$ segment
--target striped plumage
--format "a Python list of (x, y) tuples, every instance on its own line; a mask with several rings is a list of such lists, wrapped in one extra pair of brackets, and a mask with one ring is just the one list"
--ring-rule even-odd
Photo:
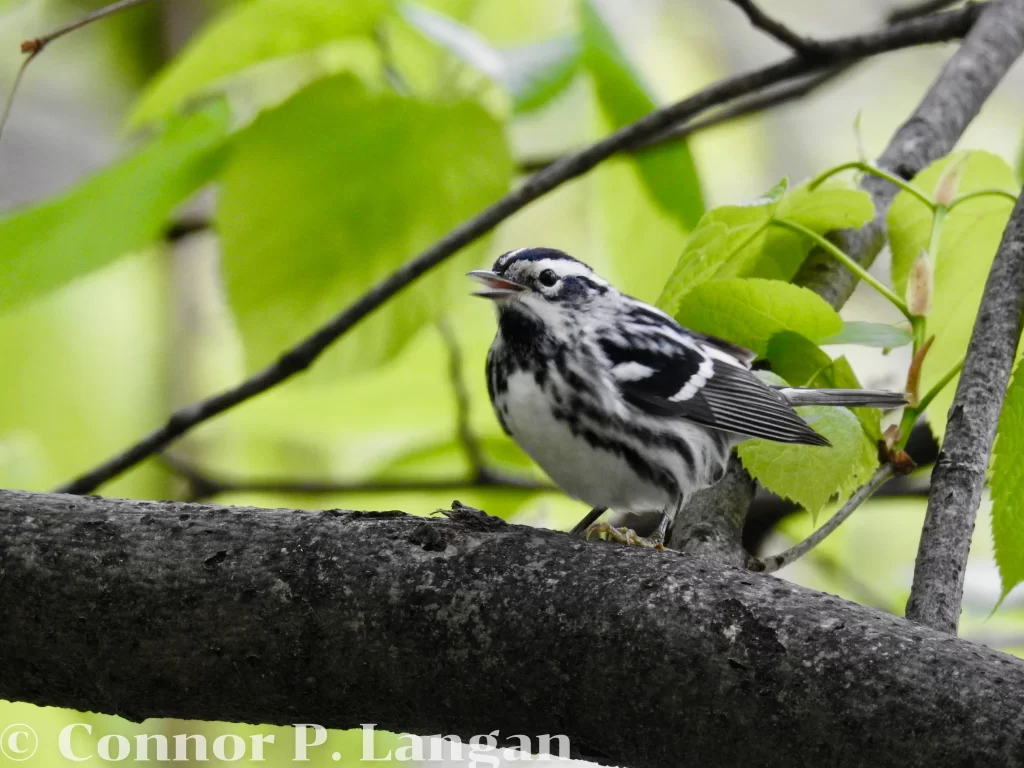
[(902, 394), (853, 390), (810, 390), (770, 387), (749, 370), (755, 355), (727, 342), (681, 328), (670, 316), (615, 289), (583, 263), (551, 248), (524, 248), (501, 255), (491, 272), (470, 272), (488, 287), (478, 294), (496, 300), (499, 328), (486, 362), (490, 397), (502, 426), (563, 490), (599, 509), (609, 508), (624, 512), (663, 512), (660, 535), (692, 494), (721, 480), (732, 446), (751, 436), (783, 442), (825, 446), (829, 443), (798, 417), (791, 404), (824, 404), (898, 406), (906, 402)]

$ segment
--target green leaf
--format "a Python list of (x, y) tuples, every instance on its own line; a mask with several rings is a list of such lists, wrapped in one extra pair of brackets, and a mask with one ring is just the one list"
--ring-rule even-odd
[(870, 194), (858, 188), (852, 188), (842, 181), (829, 181), (812, 190), (808, 181), (794, 188), (785, 196), (776, 213), (777, 218), (793, 221), (817, 232), (824, 233), (838, 229), (861, 227), (874, 217), (874, 207)]
[(821, 340), (821, 344), (851, 344), (888, 349), (897, 348), (912, 343), (913, 339), (912, 333), (907, 329), (887, 324), (853, 321), (844, 323), (842, 330), (833, 336)]
[(658, 306), (671, 314), (677, 310), (683, 297), (695, 287), (711, 279), (741, 276), (749, 273), (759, 257), (764, 240), (764, 234), (788, 187), (788, 179), (783, 179), (763, 196), (745, 204), (719, 207), (707, 212), (687, 239), (682, 253), (658, 300)]
[(513, 105), (516, 112), (522, 114), (535, 111), (545, 106), (568, 87), (575, 77), (579, 69), (581, 50), (579, 38), (569, 34), (545, 40), (499, 51), (506, 65), (506, 87), (513, 96)]
[[(933, 310), (926, 319), (925, 336), (935, 335), (935, 340), (922, 366), (920, 385), (922, 393), (929, 390), (964, 357), (989, 270), (1012, 207), (1011, 201), (999, 196), (986, 196), (973, 199), (959, 205), (946, 217), (937, 254), (931, 254), (934, 270)], [(898, 292), (904, 292), (911, 267), (921, 251), (928, 248), (932, 225), (932, 215), (925, 205), (906, 192), (900, 192), (894, 200), (887, 217), (893, 261), (893, 281)], [(986, 152), (967, 152), (958, 194), (989, 187), (1017, 190), (1013, 170), (1001, 158)], [(927, 418), (937, 438), (942, 435), (957, 382), (955, 377), (927, 408)], [(944, 170), (952, 160), (964, 157), (966, 153), (955, 153), (937, 161), (920, 173), (912, 182), (929, 194), (933, 192)]]
[(527, 112), (544, 106), (570, 83), (578, 69), (580, 58), (580, 42), (575, 36), (567, 35), (540, 42), (503, 50), (495, 48), (480, 34), (450, 17), (417, 4), (407, 3), (401, 6), (402, 15), (423, 34), (443, 47), (450, 53), (486, 75), (504, 88), (512, 98), (516, 112)]
[(177, 109), (187, 100), (216, 87), (223, 79), (257, 63), (310, 50), (340, 39), (369, 35), (391, 4), (389, 0), (361, 0), (357, 2), (339, 2), (335, 0), (254, 0), (250, 2), (231, 5), (200, 32), (190, 43), (149, 85), (136, 104), (129, 118), (130, 128), (163, 118)]
[(45, 202), (13, 213), (0, 221), (0, 307), (3, 311), (38, 297), (106, 265), (125, 254), (145, 247), (161, 239), (175, 206), (212, 178), (220, 167), (230, 116), (225, 104), (218, 101), (197, 112), (173, 120), (162, 133), (134, 153), (71, 189)]
[[(874, 208), (870, 195), (863, 190), (851, 188), (845, 182), (836, 180), (823, 184), (811, 192), (808, 181), (788, 191), (782, 199), (774, 214), (774, 218), (794, 222), (820, 234), (842, 229), (861, 227), (874, 217)], [(789, 230), (773, 227), (766, 230), (763, 243), (759, 244), (761, 258), (751, 275), (788, 281), (792, 279), (813, 247), (809, 239)]]
[[(744, 466), (759, 483), (778, 495), (792, 500), (809, 511), (814, 518), (831, 501), (841, 503), (869, 479), (877, 466), (877, 447), (865, 433), (857, 417), (847, 408), (813, 406), (796, 409), (814, 428), (831, 442), (831, 447), (785, 444), (759, 439), (742, 442), (736, 450)], [(781, 379), (767, 374), (763, 377), (774, 383), (783, 383)]]
[(832, 500), (841, 503), (869, 479), (877, 465), (877, 449), (864, 432), (857, 418), (846, 408), (811, 406), (797, 410), (818, 432), (830, 440), (831, 447), (808, 446), (777, 443), (759, 439), (741, 443), (737, 450), (743, 465), (760, 484), (780, 496), (790, 499), (806, 509), (815, 517)]
[(801, 334), (791, 331), (783, 331), (773, 335), (768, 342), (765, 358), (770, 362), (772, 371), (793, 386), (806, 386), (818, 372), (832, 364), (832, 359), (812, 341)]
[[(599, 105), (615, 129), (620, 128), (638, 120), (656, 109), (656, 104), (616, 41), (615, 37), (592, 0), (581, 0), (583, 63), (592, 76)], [(650, 195), (661, 208), (678, 219), (687, 230), (694, 227), (705, 210), (699, 178), (686, 142), (674, 141), (633, 156)]]
[(659, 306), (673, 314), (688, 291), (707, 280), (729, 277), (760, 277), (785, 281), (791, 280), (814, 245), (809, 239), (793, 232), (769, 225), (774, 218), (793, 221), (822, 234), (837, 229), (861, 226), (873, 217), (873, 208), (869, 196), (863, 191), (852, 189), (839, 182), (822, 185), (812, 192), (807, 183), (789, 191), (787, 180), (783, 180), (763, 196), (747, 204), (718, 207), (706, 213), (685, 243), (682, 254), (658, 301)]
[(703, 283), (688, 293), (674, 317), (685, 327), (724, 338), (752, 350), (762, 357), (766, 353), (770, 339), (781, 331), (794, 331), (814, 341), (837, 333), (842, 328), (842, 320), (830, 305), (810, 290), (785, 282), (755, 278), (732, 278)]
[[(840, 229), (862, 226), (874, 217), (874, 206), (869, 195), (862, 189), (852, 189), (843, 181), (836, 180), (821, 185), (812, 191), (809, 181), (788, 191), (776, 210), (774, 218), (792, 221), (820, 234)], [(815, 244), (797, 232), (779, 227), (770, 227), (765, 233), (765, 242), (761, 247), (762, 255), (757, 267), (751, 273), (753, 277), (791, 281)]]
[[(909, 193), (901, 191), (896, 196), (887, 214), (887, 223), (893, 259), (892, 273), (893, 285), (900, 294), (904, 293), (911, 268), (919, 253), (929, 248), (932, 225), (932, 214), (925, 205)], [(933, 194), (944, 171), (953, 160), (965, 159), (957, 192), (961, 194), (984, 188), (1019, 189), (1012, 169), (1001, 157), (985, 151), (953, 152), (938, 160), (919, 173), (911, 182), (929, 195)], [(946, 250), (944, 246), (948, 238), (957, 239), (964, 230), (983, 226), (988, 229), (997, 224), (1001, 233), (1012, 207), (1012, 202), (998, 195), (973, 199), (957, 206), (946, 218), (943, 226), (939, 254), (931, 254), (938, 261)], [(988, 270), (987, 264), (984, 268), (985, 275)]]
[(992, 527), (996, 562), (999, 568), (1003, 588), (1000, 603), (1017, 584), (1024, 580), (1024, 462), (1020, 461), (1024, 453), (1024, 371), (1018, 366), (1009, 387), (1000, 417), (991, 478), (992, 513)]
[[(439, 106), (390, 94), (369, 94), (350, 77), (339, 77), (315, 83), (275, 110), (263, 113), (238, 139), (236, 151), (223, 175), (217, 222), (221, 234), (226, 289), (246, 346), (249, 368), (256, 369), (268, 363), (442, 235), (505, 192), (513, 170), (501, 127), (476, 104), (459, 102)], [(358, 371), (390, 359), (421, 327), (451, 303), (468, 300), (464, 272), (481, 262), (486, 243), (479, 243), (436, 268), (394, 300), (379, 308), (325, 356), (329, 372)]]

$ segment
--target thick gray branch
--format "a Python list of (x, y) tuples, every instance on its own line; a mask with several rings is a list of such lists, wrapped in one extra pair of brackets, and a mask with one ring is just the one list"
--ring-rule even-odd
[(315, 722), (340, 729), (374, 721), (382, 728), (419, 733), (567, 734), (577, 754), (632, 766), (927, 766), (1016, 764), (1024, 750), (1024, 662), (883, 613), (777, 580), (675, 553), (632, 549), (504, 523), (464, 512), (456, 521), (415, 518), (396, 513), (304, 512), (0, 492), (0, 698), (143, 718), (158, 716), (267, 723)]
[(948, 421), (945, 437), (933, 472), (927, 512), (916, 561), (914, 580), (906, 611), (907, 617), (941, 631), (955, 633), (958, 625), (966, 564), (989, 459), (1024, 320), (1024, 194), (1018, 199), (989, 274)]
[[(933, 161), (949, 152), (995, 88), (1024, 49), (1024, 0), (993, 0), (986, 8), (913, 113), (895, 134), (876, 163), (908, 180)], [(872, 222), (860, 229), (835, 233), (839, 246), (859, 263), (871, 266), (886, 238), (885, 216), (897, 190), (895, 186), (874, 176), (866, 176), (862, 185), (872, 196), (876, 213)], [(830, 255), (817, 248), (806, 261), (795, 281), (815, 291), (838, 309), (846, 303), (856, 285), (856, 278)], [(729, 485), (722, 483), (694, 499), (691, 504), (701, 506), (688, 512), (691, 517), (714, 520), (717, 510), (731, 510), (739, 502), (745, 484), (741, 478)], [(718, 536), (727, 536), (734, 526), (725, 518)], [(739, 472), (750, 479), (740, 467)]]

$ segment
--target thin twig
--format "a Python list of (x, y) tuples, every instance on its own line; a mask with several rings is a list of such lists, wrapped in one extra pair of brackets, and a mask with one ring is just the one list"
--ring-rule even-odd
[(797, 222), (774, 218), (769, 221), (770, 225), (787, 229), (814, 242), (817, 246), (830, 254), (863, 282), (867, 284), (886, 299), (903, 314), (909, 321), (913, 322), (914, 318), (910, 313), (904, 301), (880, 281), (875, 278), (863, 267), (825, 237)]
[(481, 478), (488, 474), (480, 444), (470, 425), (470, 398), (464, 381), (462, 356), (458, 341), (447, 319), (442, 317), (437, 324), (448, 351), (449, 359), (449, 375), (457, 411), (457, 434), (475, 477)]
[(164, 233), (164, 239), (169, 243), (173, 244), (194, 234), (207, 231), (211, 227), (211, 223), (208, 219), (193, 215), (192, 216), (184, 217), (172, 223)]
[(87, 14), (42, 36), (24, 41), (21, 45), (22, 53), (37, 53), (51, 42), (65, 35), (97, 21), (119, 12), (142, 4), (150, 0), (119, 0), (119, 2), (112, 3)]
[(59, 492), (85, 494), (156, 453), (195, 426), (271, 388), (309, 367), (332, 343), (387, 300), (422, 275), (535, 200), (563, 184), (582, 175), (630, 145), (657, 134), (708, 109), (772, 85), (841, 64), (909, 46), (949, 39), (965, 35), (979, 14), (976, 6), (962, 9), (860, 35), (837, 39), (827, 44), (828, 55), (811, 59), (795, 56), (743, 75), (729, 77), (679, 102), (653, 112), (578, 153), (569, 156), (527, 179), (524, 183), (473, 218), (463, 223), (375, 286), (306, 339), (284, 353), (279, 360), (232, 388), (174, 412), (165, 424), (120, 453), (58, 488)]
[(150, 0), (120, 0), (83, 16), (44, 35), (26, 40), (21, 43), (21, 52), (27, 54), (18, 70), (4, 105), (3, 111), (0, 115), (0, 139), (1, 139), (17, 92), (27, 67), (43, 50), (49, 43), (67, 34), (113, 14), (149, 1)]
[(729, 0), (747, 16), (751, 24), (790, 48), (799, 55), (811, 58), (821, 55), (827, 46), (818, 41), (800, 35), (762, 11), (759, 6), (751, 0)]
[(837, 528), (864, 502), (880, 487), (894, 475), (893, 464), (887, 463), (880, 466), (868, 482), (855, 492), (839, 511), (804, 540), (779, 554), (762, 558), (760, 562), (761, 567), (754, 566), (753, 570), (761, 570), (769, 573), (774, 572), (802, 557), (819, 544)]
[(914, 5), (892, 11), (887, 17), (888, 23), (899, 23), (940, 11), (960, 0), (926, 0)]
[(2, 113), (0, 113), (0, 140), (2, 140), (3, 134), (10, 114), (14, 99), (29, 63), (38, 55), (40, 48), (29, 53), (22, 62), (17, 71), (10, 90), (5, 101)]
[(527, 478), (523, 478), (490, 469), (484, 476), (416, 479), (385, 481), (346, 481), (266, 477), (260, 478), (232, 477), (202, 469), (172, 454), (163, 453), (160, 460), (175, 474), (185, 480), (188, 486), (186, 501), (198, 501), (233, 492), (269, 493), (303, 495), (327, 495), (345, 493), (441, 492), (475, 490), (484, 488), (523, 491), (556, 491), (553, 486)]
[(960, 612), (967, 557), (1001, 411), (1024, 322), (1024, 194), (1014, 208), (989, 273), (953, 401), (941, 451), (934, 470), (927, 511), (915, 565), (914, 579), (906, 611), (906, 617), (940, 631), (956, 634)]
[[(706, 117), (671, 127), (631, 147), (625, 147), (623, 151), (642, 154), (646, 150), (684, 139), (699, 131), (723, 124), (742, 117), (770, 109), (800, 99), (850, 69), (848, 65), (833, 68), (812, 76), (784, 83), (780, 86), (767, 88), (763, 91), (741, 100)], [(519, 172), (531, 173), (543, 170), (559, 160), (561, 156), (527, 159), (519, 163)]]

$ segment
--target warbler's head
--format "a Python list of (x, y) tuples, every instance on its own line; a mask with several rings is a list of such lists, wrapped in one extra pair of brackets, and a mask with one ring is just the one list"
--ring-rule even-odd
[(526, 309), (543, 319), (551, 317), (555, 313), (584, 309), (615, 292), (608, 282), (594, 273), (587, 265), (557, 249), (537, 247), (509, 251), (498, 258), (491, 271), (483, 270), (468, 273), (483, 284), (484, 288), (473, 294), (495, 301), (501, 311), (507, 309)]

